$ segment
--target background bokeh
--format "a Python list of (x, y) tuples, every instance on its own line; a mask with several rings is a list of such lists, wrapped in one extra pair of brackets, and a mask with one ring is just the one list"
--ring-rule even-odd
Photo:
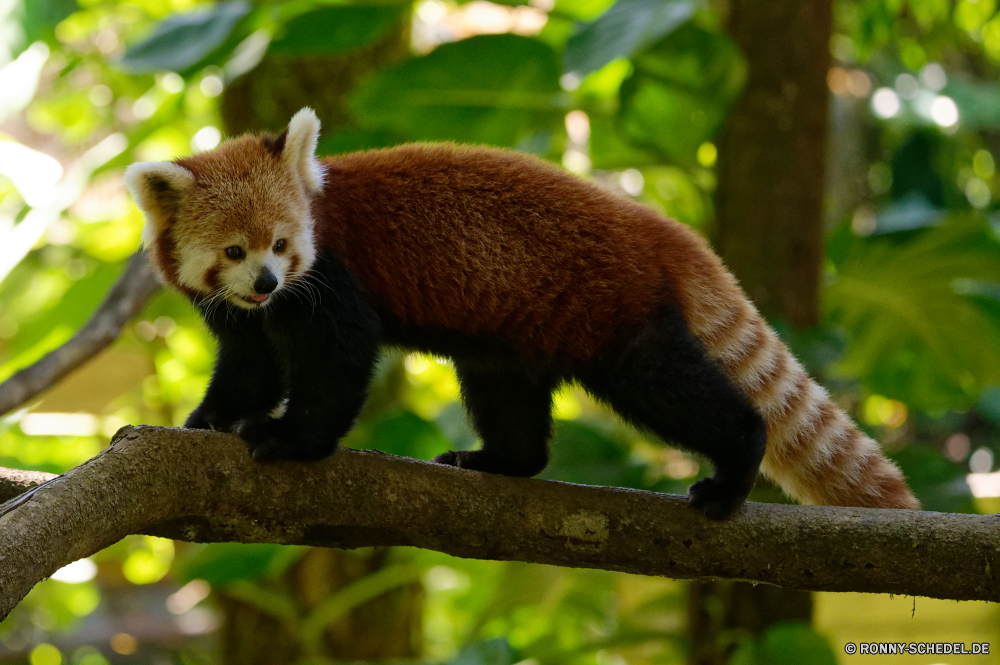
[[(315, 106), (325, 126), (319, 152), (331, 154), (416, 140), (447, 140), (508, 146), (552, 160), (716, 237), (717, 136), (747, 82), (747, 62), (725, 28), (730, 3), (719, 0), (545, 0), (455, 3), (450, 0), (345, 4), (312, 0), (203, 3), (191, 0), (0, 0), (0, 381), (67, 340), (92, 312), (137, 246), (143, 219), (122, 187), (122, 169), (132, 161), (168, 159), (210, 148), (240, 131), (280, 130), (297, 107)], [(820, 324), (803, 331), (777, 316), (772, 322), (801, 358), (900, 465), (927, 509), (958, 512), (1000, 511), (1000, 298), (1000, 178), (1000, 15), (993, 0), (835, 0), (828, 75), (829, 118)], [(0, 662), (37, 665), (129, 663), (321, 663), (413, 659), (469, 665), (686, 663), (694, 651), (689, 616), (723, 617), (736, 594), (724, 586), (708, 595), (683, 582), (604, 572), (461, 559), (404, 548), (350, 552), (264, 545), (194, 545), (135, 535), (41, 583), (0, 627)], [(61, 472), (94, 456), (125, 423), (180, 425), (205, 391), (215, 345), (190, 305), (175, 293), (159, 292), (114, 345), (25, 409), (0, 418), (0, 466)], [(797, 622), (776, 622), (757, 631), (724, 627), (712, 634), (716, 663), (845, 663), (844, 641), (987, 641), (1000, 653), (1000, 609), (997, 605), (843, 594), (816, 594)], [(556, 396), (554, 457), (545, 478), (681, 493), (710, 467), (622, 424), (573, 385)], [(477, 444), (459, 404), (455, 375), (447, 360), (388, 351), (363, 418), (344, 445), (424, 458)], [(941, 656), (880, 662), (958, 662)], [(776, 491), (761, 487), (754, 499), (782, 500)], [(962, 663), (997, 662), (964, 655)]]

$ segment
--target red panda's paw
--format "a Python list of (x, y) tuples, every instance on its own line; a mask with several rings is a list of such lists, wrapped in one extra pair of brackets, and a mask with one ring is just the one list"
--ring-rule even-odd
[(217, 411), (208, 408), (203, 404), (193, 411), (188, 417), (184, 426), (187, 429), (196, 429), (222, 431), (230, 431), (233, 426), (233, 419), (225, 418), (220, 415)]
[(462, 451), (450, 451), (434, 457), (432, 461), (435, 463), (457, 467), (461, 468), (463, 466), (461, 462), (462, 458)]
[(299, 431), (285, 420), (272, 418), (266, 415), (243, 418), (235, 426), (235, 433), (247, 443), (251, 455), (256, 462), (290, 461), (309, 462), (320, 460), (330, 455), (335, 449), (336, 445), (325, 445), (322, 440)]
[(709, 518), (715, 520), (725, 520), (734, 514), (744, 502), (747, 492), (737, 491), (731, 483), (721, 482), (714, 477), (700, 479), (688, 488), (688, 505), (701, 511)]
[(542, 471), (547, 460), (544, 456), (526, 459), (505, 455), (498, 455), (495, 451), (479, 450), (472, 451), (450, 451), (437, 456), (432, 461), (436, 463), (472, 470), (515, 477), (530, 477), (536, 475)]

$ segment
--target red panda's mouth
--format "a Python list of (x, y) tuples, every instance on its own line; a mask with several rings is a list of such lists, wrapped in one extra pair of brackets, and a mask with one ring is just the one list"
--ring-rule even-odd
[(266, 302), (269, 298), (269, 294), (258, 294), (251, 297), (240, 296), (241, 299), (246, 302), (253, 305), (261, 305)]

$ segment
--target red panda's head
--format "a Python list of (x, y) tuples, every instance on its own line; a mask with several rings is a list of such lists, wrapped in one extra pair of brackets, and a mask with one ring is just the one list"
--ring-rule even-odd
[(307, 272), (316, 258), (311, 202), (323, 185), (323, 168), (314, 155), (320, 124), (311, 108), (304, 108), (293, 117), (286, 131), (277, 137), (248, 135), (227, 141), (213, 150), (170, 162), (135, 163), (126, 170), (125, 183), (147, 220), (142, 237), (152, 264), (166, 283), (199, 300), (223, 300), (250, 310), (266, 304), (274, 294)]

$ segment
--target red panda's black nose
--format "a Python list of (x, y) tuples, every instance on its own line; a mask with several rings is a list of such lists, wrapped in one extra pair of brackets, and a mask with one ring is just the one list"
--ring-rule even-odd
[(274, 291), (278, 284), (278, 281), (274, 274), (266, 267), (264, 267), (254, 283), (254, 289), (257, 294), (268, 294)]

